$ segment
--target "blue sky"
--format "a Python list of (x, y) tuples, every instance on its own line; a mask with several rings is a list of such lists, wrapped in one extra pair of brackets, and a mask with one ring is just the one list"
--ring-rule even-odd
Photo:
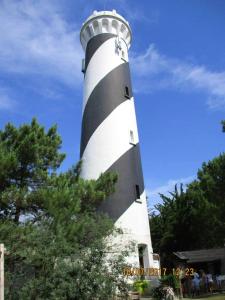
[(95, 10), (110, 10), (115, 9), (129, 21), (134, 35), (130, 52), (130, 62), (141, 146), (142, 160), (145, 182), (151, 207), (159, 201), (158, 192), (166, 193), (172, 190), (176, 182), (188, 183), (194, 178), (203, 161), (208, 161), (225, 150), (225, 140), (221, 130), (220, 120), (225, 119), (225, 2), (221, 0), (175, 0), (165, 1), (107, 0), (23, 1), (0, 0), (0, 129), (9, 121), (17, 126), (23, 123), (30, 122), (33, 116), (37, 117), (38, 121), (47, 127), (56, 123), (63, 140), (63, 151), (68, 155), (61, 169), (65, 170), (79, 160), (82, 96), (82, 83), (81, 60), (84, 56), (79, 40), (79, 32), (82, 22)]

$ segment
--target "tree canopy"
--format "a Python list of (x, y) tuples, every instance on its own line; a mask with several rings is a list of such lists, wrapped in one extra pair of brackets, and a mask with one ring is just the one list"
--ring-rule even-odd
[(180, 251), (201, 249), (206, 248), (223, 247), (225, 239), (225, 221), (224, 217), (225, 213), (225, 153), (223, 153), (207, 163), (203, 163), (202, 167), (197, 174), (197, 179), (192, 182), (188, 185), (185, 191), (182, 184), (178, 187), (176, 184), (174, 191), (168, 196), (161, 194), (162, 203), (155, 206), (157, 212), (152, 213), (150, 217), (150, 224), (154, 251), (159, 252), (165, 263), (170, 261), (170, 256), (173, 251)]
[(5, 244), (8, 254), (5, 260), (6, 282), (6, 298), (10, 300), (43, 299), (58, 299), (62, 300), (83, 299), (87, 300), (96, 297), (100, 299), (106, 299), (117, 290), (126, 293), (126, 284), (121, 276), (127, 253), (127, 248), (119, 254), (112, 255), (105, 264), (107, 253), (112, 250), (106, 242), (106, 236), (116, 233), (112, 221), (106, 216), (96, 212), (96, 208), (100, 202), (105, 200), (108, 195), (114, 191), (114, 185), (118, 176), (114, 174), (102, 174), (99, 179), (86, 181), (80, 178), (81, 162), (62, 174), (58, 170), (65, 156), (60, 150), (62, 142), (55, 125), (46, 131), (34, 118), (30, 124), (26, 124), (17, 128), (9, 123), (0, 133), (0, 241)]

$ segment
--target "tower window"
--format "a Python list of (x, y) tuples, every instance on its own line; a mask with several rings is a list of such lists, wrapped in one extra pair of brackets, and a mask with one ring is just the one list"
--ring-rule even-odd
[(122, 49), (121, 54), (121, 59), (125, 62), (127, 62), (126, 56), (124, 51)]
[(129, 99), (130, 98), (130, 94), (128, 86), (125, 86), (125, 97)]
[(81, 69), (82, 73), (85, 73), (85, 59), (82, 59), (82, 68)]
[(135, 134), (133, 130), (130, 130), (129, 135), (129, 143), (134, 146), (137, 144), (137, 140), (135, 136)]
[(139, 185), (135, 185), (136, 197), (136, 199), (140, 199), (140, 189)]
[(134, 144), (134, 134), (132, 130), (130, 130), (130, 144)]

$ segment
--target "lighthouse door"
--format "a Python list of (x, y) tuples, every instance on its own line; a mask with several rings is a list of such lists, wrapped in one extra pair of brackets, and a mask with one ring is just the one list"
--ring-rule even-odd
[(149, 263), (148, 246), (145, 244), (139, 244), (138, 247), (139, 264), (139, 267), (142, 268), (149, 268)]

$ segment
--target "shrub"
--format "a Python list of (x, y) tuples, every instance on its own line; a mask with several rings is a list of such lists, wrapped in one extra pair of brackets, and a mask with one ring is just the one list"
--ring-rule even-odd
[(138, 280), (134, 282), (133, 285), (134, 290), (138, 292), (142, 295), (146, 289), (147, 289), (149, 284), (148, 283), (146, 280)]
[(152, 289), (152, 295), (153, 299), (158, 300), (164, 300), (162, 299), (170, 300), (174, 299), (174, 292), (172, 287), (168, 286), (159, 285), (161, 286)]
[(180, 285), (179, 278), (176, 276), (172, 274), (167, 275), (163, 276), (162, 276), (160, 280), (160, 283), (161, 281), (162, 285), (166, 285), (172, 287), (174, 291), (175, 290), (179, 289)]
[(160, 300), (164, 298), (164, 293), (163, 286), (159, 286), (152, 289), (152, 295), (153, 299), (158, 300)]

